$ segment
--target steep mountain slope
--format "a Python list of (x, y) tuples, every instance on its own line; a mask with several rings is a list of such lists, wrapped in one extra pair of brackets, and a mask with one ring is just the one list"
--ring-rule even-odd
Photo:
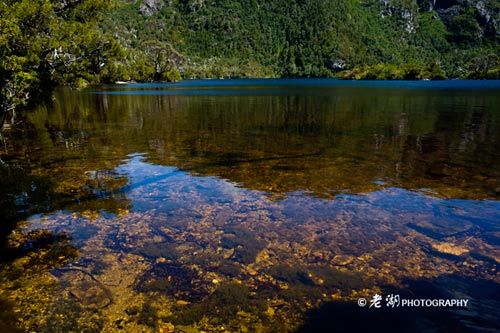
[[(210, 77), (231, 76), (331, 76), (340, 71), (362, 66), (381, 64), (406, 65), (411, 64), (422, 68), (430, 66), (443, 68), (450, 77), (464, 75), (469, 67), (482, 59), (488, 59), (487, 68), (498, 66), (500, 31), (500, 5), (498, 0), (257, 0), (121, 0), (102, 27), (111, 32), (132, 52), (138, 52), (129, 59), (136, 67), (153, 61), (157, 74), (175, 66), (186, 76)], [(165, 59), (157, 59), (162, 54)], [(146, 53), (142, 59), (140, 53)]]

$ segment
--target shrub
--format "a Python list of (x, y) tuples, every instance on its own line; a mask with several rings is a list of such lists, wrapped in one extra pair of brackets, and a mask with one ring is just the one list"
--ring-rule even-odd
[(175, 82), (181, 80), (182, 78), (179, 71), (174, 67), (169, 70), (163, 73), (162, 75), (162, 79), (169, 82)]

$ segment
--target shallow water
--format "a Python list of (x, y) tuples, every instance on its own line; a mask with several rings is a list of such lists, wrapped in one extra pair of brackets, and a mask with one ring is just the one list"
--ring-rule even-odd
[[(500, 305), (498, 266), (500, 259), (500, 81), (364, 82), (324, 80), (184, 81), (177, 84), (130, 84), (80, 91), (58, 90), (51, 103), (37, 107), (17, 126), (3, 134), (0, 155), (0, 198), (2, 257), (0, 272), (0, 328), (41, 331), (214, 331), (243, 332), (328, 331), (333, 326), (341, 330), (354, 331), (388, 323), (405, 331), (494, 331), (500, 328), (497, 310)], [(375, 294), (417, 298), (469, 298), (467, 309), (370, 309), (357, 306), (360, 297), (370, 300)]]

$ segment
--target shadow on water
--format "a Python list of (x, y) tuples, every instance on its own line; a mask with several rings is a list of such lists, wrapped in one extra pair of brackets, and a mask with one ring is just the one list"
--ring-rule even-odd
[(365, 307), (358, 306), (356, 302), (330, 302), (308, 312), (304, 323), (295, 333), (350, 332), (446, 332), (498, 332), (500, 328), (500, 320), (497, 312), (500, 305), (500, 284), (487, 280), (466, 278), (456, 275), (449, 275), (430, 280), (425, 279), (406, 281), (407, 288), (398, 291), (392, 287), (385, 288), (385, 295), (391, 294), (400, 295), (401, 299), (469, 299), (467, 308), (403, 308), (399, 307), (391, 308), (385, 306), (385, 300), (381, 301), (381, 309), (369, 308), (369, 304)]
[[(35, 206), (43, 207), (46, 203), (45, 197), (50, 192), (51, 184), (49, 180), (45, 178), (39, 178), (26, 175), (22, 168), (15, 167), (11, 167), (3, 163), (0, 167), (0, 210), (1, 214), (0, 233), (0, 262), (8, 261), (16, 256), (16, 253), (12, 252), (7, 245), (7, 238), (18, 222), (24, 220), (33, 213)], [(37, 188), (34, 184), (38, 184)]]
[(24, 332), (16, 326), (17, 317), (13, 309), (12, 303), (8, 300), (0, 297), (0, 332), (4, 332), (13, 333)]

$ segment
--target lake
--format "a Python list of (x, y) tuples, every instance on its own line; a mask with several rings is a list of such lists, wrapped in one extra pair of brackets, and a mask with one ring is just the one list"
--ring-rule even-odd
[[(52, 100), (26, 113), (1, 136), (0, 159), (0, 331), (179, 332), (313, 332), (348, 331), (389, 327), (407, 332), (467, 332), (500, 330), (500, 283), (500, 81), (345, 81), (321, 79), (294, 79), (286, 80), (198, 80), (167, 83), (112, 85), (78, 91), (58, 89)], [(405, 299), (467, 299), (467, 306), (419, 307), (402, 306)]]

